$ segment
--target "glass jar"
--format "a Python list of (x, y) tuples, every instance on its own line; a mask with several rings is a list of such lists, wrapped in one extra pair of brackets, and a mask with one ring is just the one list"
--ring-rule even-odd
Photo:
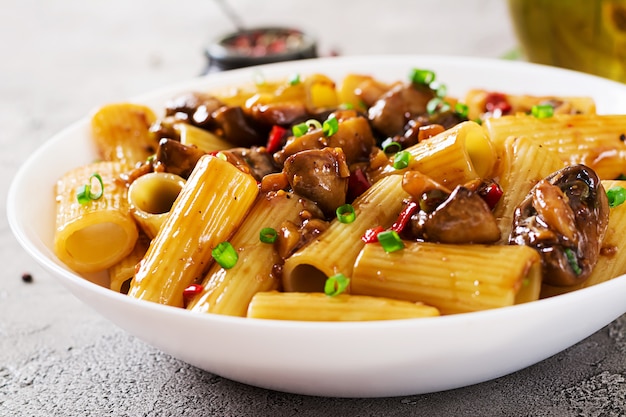
[(508, 0), (513, 24), (523, 52), (527, 59), (532, 62), (562, 67), (589, 73), (626, 83), (626, 0)]

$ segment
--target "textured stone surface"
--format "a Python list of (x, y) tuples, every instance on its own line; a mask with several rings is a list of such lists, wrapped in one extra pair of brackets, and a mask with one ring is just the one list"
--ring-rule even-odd
[[(543, 362), (506, 377), (475, 386), (436, 394), (380, 399), (327, 399), (285, 394), (247, 386), (200, 371), (149, 346), (113, 326), (75, 298), (31, 260), (11, 235), (6, 220), (6, 194), (10, 181), (20, 164), (47, 138), (100, 104), (127, 98), (199, 74), (205, 65), (202, 48), (206, 41), (232, 29), (215, 2), (195, 0), (176, 2), (161, 0), (96, 0), (14, 1), (0, 0), (3, 19), (0, 33), (0, 266), (0, 416), (383, 416), (431, 415), (436, 416), (621, 416), (626, 408), (626, 317), (621, 318), (575, 346)], [(430, 1), (397, 0), (382, 7), (380, 2), (318, 0), (313, 2), (234, 0), (230, 3), (248, 25), (291, 23), (318, 36), (322, 55), (335, 51), (347, 55), (391, 53), (432, 53), (497, 57), (508, 51), (515, 43), (502, 0)], [(33, 283), (24, 283), (20, 277), (26, 272), (33, 274)]]

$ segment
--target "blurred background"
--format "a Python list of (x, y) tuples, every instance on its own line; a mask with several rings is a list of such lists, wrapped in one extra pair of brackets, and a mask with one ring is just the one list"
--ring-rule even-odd
[[(44, 118), (53, 130), (60, 128), (101, 103), (125, 98), (200, 74), (205, 68), (204, 48), (215, 39), (237, 29), (225, 13), (220, 1), (210, 0), (92, 0), (88, 1), (74, 0), (1, 0), (3, 18), (0, 27), (0, 44), (2, 60), (0, 67), (0, 119), (3, 126), (10, 125), (19, 132), (21, 124), (41, 123), (41, 113), (54, 111), (57, 116)], [(396, 0), (389, 2), (346, 0), (289, 1), (285, 0), (223, 0), (245, 27), (276, 25), (297, 27), (317, 39), (319, 55), (406, 54), (435, 54), (500, 57), (516, 45), (505, 0)], [(25, 94), (31, 95), (33, 100), (23, 100)]]

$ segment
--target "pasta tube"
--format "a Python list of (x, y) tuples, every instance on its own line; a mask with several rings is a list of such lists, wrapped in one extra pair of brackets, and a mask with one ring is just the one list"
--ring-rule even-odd
[(370, 228), (380, 226), (389, 227), (397, 217), (402, 207), (402, 201), (409, 196), (402, 188), (402, 175), (392, 175), (382, 179), (374, 184), (353, 203), (356, 216), (353, 222), (347, 224), (334, 220), (326, 231), (321, 234), (318, 238), (295, 253), (285, 261), (283, 269), (283, 287), (285, 291), (298, 291), (309, 292), (322, 291), (327, 277), (331, 276), (337, 273), (342, 273), (347, 276), (351, 275), (354, 262), (364, 244), (361, 240), (361, 236)]
[(221, 242), (229, 238), (239, 225), (252, 205), (258, 193), (258, 189), (255, 179), (227, 162), (207, 154), (199, 160), (182, 191), (177, 198), (167, 219), (152, 242), (131, 283), (129, 295), (136, 298), (181, 307), (183, 306), (183, 290), (206, 272), (212, 261), (212, 249)]
[(284, 320), (313, 321), (362, 321), (385, 320), (432, 317), (439, 316), (439, 311), (435, 308), (424, 304), (386, 298), (343, 294), (331, 297), (323, 293), (298, 293), (260, 292), (253, 297), (247, 312), (247, 317), (252, 318)]
[(130, 103), (117, 103), (103, 106), (92, 117), (91, 124), (92, 136), (99, 155), (104, 161), (118, 161), (129, 164), (145, 161), (149, 156), (154, 154), (158, 146), (158, 139), (149, 131), (150, 127), (156, 120), (156, 116), (148, 106)]
[(133, 251), (119, 262), (109, 268), (108, 274), (109, 276), (109, 288), (114, 291), (126, 294), (127, 293), (132, 279), (135, 273), (138, 264), (145, 255), (150, 243), (150, 239), (145, 234), (140, 234), (137, 240)]
[(564, 164), (556, 153), (544, 149), (541, 145), (526, 137), (510, 137), (504, 142), (502, 160), (498, 175), (503, 193), (502, 197), (494, 210), (494, 216), (496, 217), (501, 234), (502, 243), (508, 243), (508, 238), (511, 232), (514, 213), (517, 206), (528, 194), (530, 190), (538, 181), (563, 168)]
[(173, 204), (183, 188), (185, 184), (185, 180), (181, 177), (174, 174), (162, 172), (152, 172), (141, 176), (131, 183), (128, 193), (128, 198), (131, 213), (144, 233), (151, 239), (155, 237), (169, 214)]
[(277, 289), (279, 285), (279, 280), (274, 274), (275, 265), (282, 265), (282, 260), (276, 251), (273, 244), (265, 244), (260, 242), (260, 232), (265, 228), (279, 229), (282, 223), (286, 221), (296, 223), (299, 219), (300, 214), (305, 208), (301, 199), (290, 193), (281, 192), (260, 196), (257, 200), (246, 219), (230, 241), (233, 247), (237, 249), (239, 260), (235, 266), (229, 269), (225, 269), (216, 264), (211, 267), (203, 282), (203, 291), (190, 302), (187, 308), (197, 312), (206, 312), (245, 317), (247, 308), (254, 294), (261, 291), (268, 291)]
[[(468, 117), (470, 120), (481, 119), (486, 116), (492, 116), (499, 117), (497, 110), (497, 104), (500, 103), (507, 107), (507, 114), (526, 113), (530, 113), (533, 106), (548, 103), (553, 105), (555, 114), (595, 114), (596, 110), (595, 101), (590, 97), (542, 96), (510, 94), (489, 91), (482, 89), (472, 89), (467, 92), (464, 103), (468, 105)], [(491, 100), (491, 104), (495, 104), (495, 109), (489, 110), (488, 102)], [(502, 113), (502, 107), (499, 112)]]
[(484, 125), (489, 136), (499, 150), (508, 137), (526, 136), (538, 142), (543, 148), (557, 153), (567, 165), (583, 164), (593, 169), (601, 179), (613, 179), (618, 178), (620, 174), (624, 174), (624, 167), (626, 163), (626, 144), (624, 138), (624, 126), (626, 126), (626, 115), (557, 115), (547, 118), (537, 118), (532, 116), (520, 115), (486, 119)]
[(485, 245), (463, 245), (405, 242), (405, 249), (387, 254), (379, 243), (366, 244), (360, 253), (356, 261), (350, 283), (351, 294), (373, 295), (424, 303), (438, 308), (442, 314), (462, 313), (506, 306), (536, 300), (539, 296), (541, 281), (541, 267), (540, 256), (534, 249), (525, 246)]
[[(447, 130), (429, 139), (420, 142), (406, 149), (412, 156), (406, 169), (417, 170), (430, 177), (437, 182), (451, 189), (458, 185), (462, 185), (473, 179), (483, 179), (489, 177), (493, 171), (497, 160), (495, 149), (483, 130), (476, 122), (467, 121)], [(377, 173), (373, 175), (375, 179), (399, 172), (393, 165), (393, 157), (392, 160)]]
[(224, 150), (232, 148), (233, 144), (206, 130), (200, 128), (189, 124), (180, 122), (182, 123), (175, 123), (173, 127), (179, 136), (181, 144), (189, 146), (195, 146), (199, 149), (205, 152), (212, 152), (218, 150)]
[[(86, 165), (67, 172), (56, 184), (56, 225), (54, 239), (54, 253), (70, 268), (80, 273), (95, 272), (105, 270), (125, 257), (132, 251), (138, 236), (138, 230), (128, 208), (126, 187), (119, 179), (119, 175), (125, 171), (124, 166), (118, 162), (99, 162)], [(77, 188), (90, 183), (95, 172), (102, 178), (102, 196), (85, 204), (78, 203)]]

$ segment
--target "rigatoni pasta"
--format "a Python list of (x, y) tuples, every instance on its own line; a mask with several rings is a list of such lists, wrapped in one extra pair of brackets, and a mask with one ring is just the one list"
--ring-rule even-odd
[(229, 238), (243, 220), (258, 194), (258, 189), (254, 179), (221, 159), (208, 155), (198, 162), (185, 187), (176, 200), (167, 219), (152, 242), (131, 283), (129, 296), (136, 298), (180, 307), (184, 306), (183, 297), (183, 290), (206, 271), (213, 261), (211, 253), (217, 244)]
[(187, 308), (197, 312), (207, 312), (244, 317), (253, 296), (258, 292), (276, 290), (280, 285), (280, 278), (276, 269), (283, 265), (279, 255), (270, 242), (260, 244), (261, 234), (274, 232), (287, 222), (296, 223), (300, 222), (300, 215), (306, 206), (294, 193), (279, 192), (260, 195), (241, 226), (229, 242), (238, 250), (239, 260), (235, 266), (227, 269), (217, 264), (213, 265), (202, 281), (203, 290), (190, 301)]
[(356, 261), (351, 281), (351, 294), (372, 295), (423, 303), (436, 307), (444, 314), (461, 313), (501, 307), (538, 300), (541, 284), (540, 258), (536, 251), (525, 246), (491, 245), (458, 245), (411, 242), (406, 242), (404, 250), (389, 253), (379, 244), (369, 244), (364, 247)]
[[(103, 106), (92, 118), (93, 142), (104, 161), (69, 171), (59, 182), (55, 250), (62, 261), (78, 272), (108, 271), (111, 289), (142, 300), (185, 308), (196, 314), (220, 314), (258, 319), (337, 321), (385, 320), (432, 317), (512, 306), (596, 284), (626, 273), (626, 255), (619, 233), (625, 228), (626, 186), (621, 178), (626, 174), (626, 115), (597, 115), (591, 97), (535, 96), (472, 90), (462, 100), (448, 95), (432, 70), (413, 68), (408, 81), (380, 81), (369, 75), (350, 74), (340, 83), (322, 74), (296, 74), (288, 80), (270, 80), (213, 92), (189, 93), (170, 101), (162, 118), (147, 107), (126, 102)], [(87, 183), (95, 188), (86, 198), (78, 196), (77, 186)], [(608, 211), (607, 189), (613, 190)]]
[[(54, 237), (54, 252), (64, 263), (77, 272), (84, 273), (105, 270), (120, 261), (132, 251), (138, 236), (138, 229), (130, 214), (127, 199), (127, 188), (116, 179), (127, 167), (119, 162), (97, 162), (74, 169), (65, 174), (56, 184), (56, 225)], [(89, 204), (81, 204), (77, 197), (80, 187), (100, 188), (101, 196), (91, 200)], [(101, 185), (97, 184), (93, 176), (95, 172), (101, 179)]]

